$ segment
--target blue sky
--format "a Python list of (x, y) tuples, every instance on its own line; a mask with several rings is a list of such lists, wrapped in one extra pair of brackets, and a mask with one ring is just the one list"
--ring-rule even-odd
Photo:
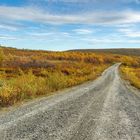
[(34, 49), (55, 50), (83, 49), (92, 48), (92, 49), (97, 48), (140, 48), (140, 0), (0, 0), (0, 44), (13, 47), (22, 48)]

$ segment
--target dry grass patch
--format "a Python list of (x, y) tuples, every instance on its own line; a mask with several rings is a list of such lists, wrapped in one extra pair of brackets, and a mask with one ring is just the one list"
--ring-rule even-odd
[(71, 64), (71, 66), (66, 69), (65, 68), (67, 67), (60, 67), (56, 69), (58, 70), (47, 70), (43, 69), (41, 72), (43, 76), (37, 76), (33, 74), (32, 70), (31, 69), (28, 73), (24, 73), (22, 70), (20, 73), (16, 78), (6, 79), (1, 77), (0, 84), (0, 105), (1, 107), (10, 106), (19, 102), (21, 102), (27, 99), (32, 99), (42, 95), (49, 95), (53, 93), (50, 93), (64, 88), (65, 88), (80, 84), (88, 80), (94, 79), (101, 74), (104, 69), (107, 68), (107, 65), (102, 65), (94, 66), (90, 64), (82, 64), (84, 63), (79, 64), (75, 63), (76, 64)]
[(123, 75), (123, 77), (127, 80), (129, 80), (132, 85), (140, 89), (140, 68), (137, 68), (125, 66), (121, 66), (121, 71)]

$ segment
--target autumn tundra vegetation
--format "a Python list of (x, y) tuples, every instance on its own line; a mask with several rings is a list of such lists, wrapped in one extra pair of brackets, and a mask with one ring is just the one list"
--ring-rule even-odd
[(130, 80), (131, 83), (138, 88), (140, 88), (140, 57), (136, 56), (130, 56), (115, 54), (107, 53), (81, 52), (71, 51), (61, 52), (57, 52), (34, 50), (27, 50), (21, 49), (23, 50), (13, 48), (3, 47), (1, 45), (0, 50), (0, 107), (10, 106), (14, 104), (44, 95), (46, 96), (50, 95), (55, 91), (83, 83), (85, 81), (92, 80), (98, 77), (106, 68), (115, 63), (120, 62), (122, 63), (121, 69), (121, 73), (123, 74), (126, 79)]

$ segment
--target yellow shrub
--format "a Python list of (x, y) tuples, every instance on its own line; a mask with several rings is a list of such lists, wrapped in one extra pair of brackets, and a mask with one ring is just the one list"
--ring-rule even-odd
[(52, 73), (48, 76), (47, 81), (47, 85), (50, 91), (54, 91), (62, 88), (67, 87), (67, 76), (66, 76), (60, 72), (58, 73)]
[(9, 84), (4, 83), (2, 87), (0, 87), (0, 106), (5, 106), (15, 104), (13, 103), (17, 102), (18, 98), (17, 100), (17, 93), (18, 93), (16, 89), (14, 87), (7, 85)]
[(31, 72), (27, 74), (23, 74), (23, 75), (18, 77), (14, 79), (12, 79), (4, 83), (0, 89), (0, 104), (1, 106), (10, 105), (22, 100), (27, 99), (33, 98), (39, 95), (47, 94), (47, 89), (46, 80), (43, 78), (34, 76)]
[(125, 79), (129, 80), (131, 84), (140, 89), (140, 68), (135, 68), (126, 66), (122, 66), (121, 69), (121, 71)]

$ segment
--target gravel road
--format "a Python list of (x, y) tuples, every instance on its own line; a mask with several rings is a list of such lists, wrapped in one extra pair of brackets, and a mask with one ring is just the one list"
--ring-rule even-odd
[(21, 107), (15, 108), (8, 112), (4, 113), (0, 112), (0, 140), (140, 140), (140, 92), (129, 85), (120, 78), (118, 70), (119, 64), (115, 64), (106, 70), (104, 72), (97, 80), (90, 82), (62, 91), (58, 94), (46, 98), (38, 99), (29, 103), (22, 105)]

